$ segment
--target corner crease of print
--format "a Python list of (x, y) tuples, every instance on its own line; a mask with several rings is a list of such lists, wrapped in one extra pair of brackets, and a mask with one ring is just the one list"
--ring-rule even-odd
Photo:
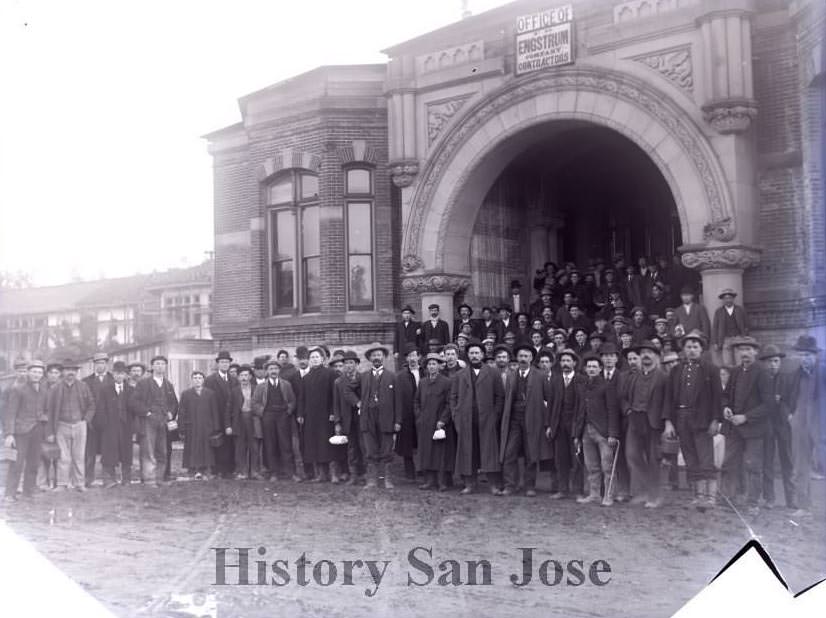
[(779, 616), (786, 618), (799, 618), (822, 617), (826, 603), (826, 580), (821, 580), (794, 596), (766, 551), (757, 540), (751, 539), (706, 587), (674, 614), (674, 618), (697, 618), (715, 616)]

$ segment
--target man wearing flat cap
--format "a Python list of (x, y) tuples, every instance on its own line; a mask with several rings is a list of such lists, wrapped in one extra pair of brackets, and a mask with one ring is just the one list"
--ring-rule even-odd
[(814, 336), (807, 334), (799, 335), (793, 349), (800, 365), (790, 376), (790, 421), (792, 436), (793, 466), (793, 478), (798, 511), (793, 515), (800, 517), (809, 515), (811, 506), (810, 481), (814, 456), (826, 457), (824, 420), (826, 416), (826, 368), (819, 358), (821, 350)]
[[(117, 486), (119, 482), (127, 487), (130, 483), (133, 457), (132, 438), (133, 425), (130, 404), (133, 388), (126, 383), (127, 367), (123, 361), (116, 361), (112, 368), (113, 382), (104, 387), (100, 396), (100, 406), (96, 415), (101, 418), (101, 457), (105, 488), (111, 488)], [(116, 469), (120, 466), (120, 481), (117, 477)]]
[(235, 464), (235, 452), (234, 437), (232, 427), (232, 411), (233, 393), (238, 386), (238, 380), (229, 374), (229, 368), (233, 360), (228, 351), (219, 351), (215, 360), (215, 371), (206, 378), (203, 386), (213, 392), (218, 410), (220, 426), (224, 436), (220, 447), (215, 448), (215, 474), (225, 478), (231, 478), (234, 472)]
[(437, 340), (442, 347), (450, 342), (450, 332), (448, 323), (443, 320), (439, 317), (440, 307), (437, 303), (431, 303), (428, 307), (429, 315), (429, 319), (421, 323), (421, 333), (422, 341), (426, 341), (430, 344), (431, 340)]
[(744, 308), (740, 305), (735, 304), (736, 293), (731, 287), (722, 290), (718, 297), (722, 302), (721, 306), (714, 313), (712, 326), (711, 339), (713, 354), (716, 364), (730, 366), (735, 364), (732, 346), (732, 341), (736, 338), (749, 336), (748, 318)]
[(366, 350), (365, 356), (372, 366), (370, 370), (361, 373), (360, 395), (360, 421), (364, 452), (367, 460), (367, 476), (366, 487), (376, 488), (379, 476), (384, 476), (385, 489), (392, 489), (394, 485), (389, 475), (389, 464), (392, 460), (394, 436), (402, 429), (401, 411), (397, 405), (396, 390), (396, 375), (383, 365), (388, 354), (387, 348), (376, 342)]
[(45, 364), (38, 360), (32, 360), (27, 365), (27, 378), (24, 383), (13, 386), (9, 395), (5, 421), (5, 436), (4, 440), (6, 448), (17, 448), (18, 458), (10, 464), (6, 481), (5, 498), (7, 502), (14, 502), (21, 475), (23, 476), (23, 497), (28, 498), (32, 497), (36, 486), (36, 481), (41, 452), (41, 444), (44, 439), (44, 426), (42, 422), (46, 416), (47, 388), (42, 382), (45, 371)]
[(472, 342), (467, 349), (469, 364), (459, 371), (452, 380), (450, 399), (453, 421), (458, 435), (456, 469), (466, 483), (461, 494), (471, 494), (476, 486), (478, 471), (486, 473), (492, 494), (501, 495), (500, 483), (501, 473), (499, 432), (504, 400), (504, 391), (499, 373), (483, 363), (484, 350), (480, 342)]
[(775, 345), (769, 344), (762, 348), (759, 358), (768, 372), (772, 385), (772, 396), (769, 407), (769, 422), (764, 444), (763, 475), (763, 498), (767, 508), (771, 508), (775, 501), (775, 453), (779, 459), (786, 506), (791, 510), (797, 509), (794, 503), (793, 464), (791, 442), (791, 426), (789, 422), (790, 407), (789, 403), (789, 376), (782, 371), (782, 359), (787, 355)]
[(420, 323), (414, 319), (416, 312), (408, 303), (401, 311), (401, 320), (396, 324), (394, 340), (394, 355), (398, 362), (407, 344), (411, 344), (419, 348), (421, 347), (422, 332)]
[[(89, 388), (95, 401), (96, 409), (100, 410), (102, 406), (101, 395), (113, 382), (112, 373), (108, 371), (109, 355), (102, 352), (93, 354), (93, 373), (85, 378), (83, 380)], [(96, 415), (87, 428), (85, 464), (86, 478), (86, 486), (90, 487), (95, 479), (95, 471), (97, 455), (101, 454), (102, 448), (101, 443), (104, 419), (101, 415)]]

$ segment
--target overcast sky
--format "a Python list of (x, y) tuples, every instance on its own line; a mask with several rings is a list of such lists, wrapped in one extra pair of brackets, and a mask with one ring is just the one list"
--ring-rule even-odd
[[(0, 271), (26, 271), (39, 286), (81, 278), (112, 277), (199, 263), (212, 247), (212, 174), (203, 134), (239, 120), (238, 97), (322, 64), (384, 62), (379, 50), (460, 19), (462, 0), (269, 0), (214, 0), (68, 1), (0, 0)], [(470, 9), (476, 14), (507, 2), (494, 0), (470, 0)]]

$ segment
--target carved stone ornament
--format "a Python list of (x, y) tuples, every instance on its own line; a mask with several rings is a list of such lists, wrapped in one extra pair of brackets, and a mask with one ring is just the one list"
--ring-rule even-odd
[(757, 107), (754, 101), (742, 99), (733, 99), (708, 103), (703, 105), (702, 109), (705, 120), (717, 131), (722, 134), (740, 133), (747, 130), (757, 115)]
[(653, 54), (633, 57), (632, 59), (658, 72), (675, 85), (689, 94), (693, 92), (693, 68), (690, 48), (686, 46), (681, 48), (662, 51)]
[(746, 269), (757, 265), (760, 261), (760, 250), (755, 248), (743, 246), (729, 246), (727, 247), (707, 248), (695, 250), (689, 250), (682, 252), (681, 261), (687, 267), (701, 271), (713, 269)]
[(453, 294), (463, 291), (468, 288), (471, 282), (470, 277), (461, 275), (441, 274), (427, 274), (427, 275), (403, 277), (401, 283), (402, 289), (407, 292), (424, 293), (444, 293)]
[(441, 132), (443, 128), (447, 123), (466, 102), (469, 96), (464, 96), (443, 101), (432, 103), (427, 105), (427, 118), (428, 144), (432, 144)]
[(733, 219), (728, 217), (719, 221), (714, 221), (705, 225), (703, 229), (703, 234), (704, 240), (714, 240), (722, 242), (726, 242), (732, 240), (736, 233)]
[(401, 264), (403, 271), (408, 272), (412, 272), (421, 269), (423, 265), (422, 259), (418, 255), (408, 254), (402, 258)]
[(419, 171), (419, 165), (417, 161), (413, 160), (407, 160), (405, 161), (399, 161), (391, 163), (390, 168), (390, 174), (394, 184), (398, 187), (402, 188), (410, 186)]

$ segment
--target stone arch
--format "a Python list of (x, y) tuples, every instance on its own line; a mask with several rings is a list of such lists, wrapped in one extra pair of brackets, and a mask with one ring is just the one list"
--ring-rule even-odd
[(256, 171), (256, 177), (260, 183), (283, 170), (299, 168), (318, 173), (320, 168), (321, 160), (319, 156), (310, 152), (294, 150), (284, 150), (267, 159), (259, 165)]
[(730, 240), (735, 236), (733, 209), (723, 170), (711, 145), (690, 114), (667, 95), (635, 76), (604, 68), (581, 66), (560, 69), (541, 75), (532, 74), (512, 81), (474, 104), (468, 105), (440, 137), (418, 180), (404, 233), (403, 255), (416, 255), (427, 272), (468, 273), (469, 246), (472, 224), (482, 198), (492, 182), (525, 143), (514, 138), (532, 134), (541, 137), (538, 128), (559, 120), (595, 124), (611, 128), (635, 143), (649, 155), (666, 180), (674, 198), (681, 224), (684, 244), (699, 244), (711, 238), (708, 230), (725, 221), (724, 232), (713, 236), (715, 240)]

